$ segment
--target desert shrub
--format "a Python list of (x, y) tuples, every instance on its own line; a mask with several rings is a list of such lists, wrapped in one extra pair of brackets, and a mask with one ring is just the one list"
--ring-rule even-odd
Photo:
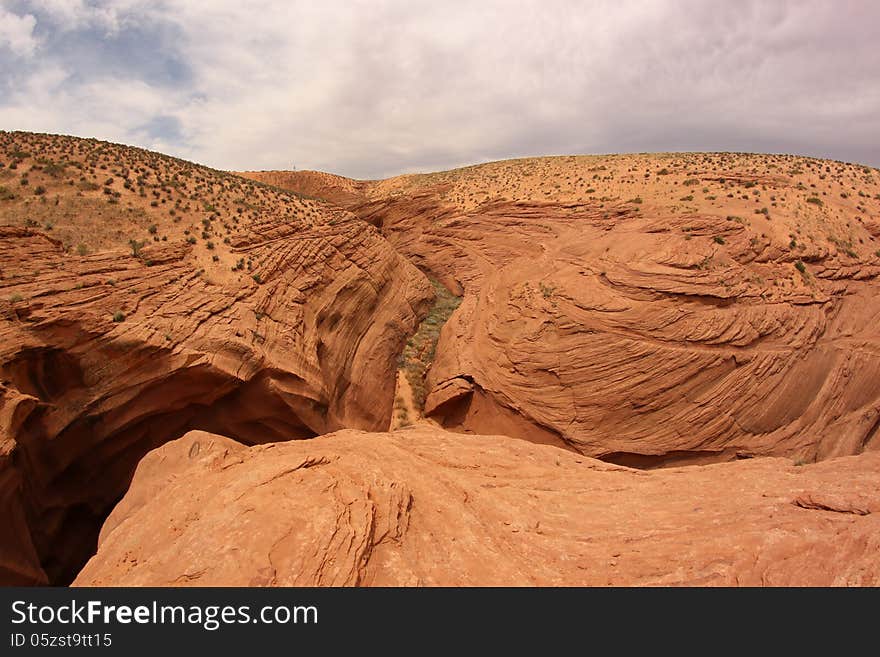
[(119, 323), (125, 320), (125, 314), (121, 311), (116, 311), (113, 316), (113, 322)]
[(455, 296), (435, 279), (429, 279), (435, 290), (436, 298), (435, 303), (421, 323), (415, 334), (409, 338), (399, 359), (399, 367), (404, 371), (413, 393), (413, 401), (416, 408), (420, 410), (424, 408), (424, 403), (427, 392), (425, 386), (425, 378), (435, 356), (436, 346), (442, 327), (461, 302), (461, 298)]
[(46, 164), (43, 168), (44, 173), (55, 178), (58, 178), (62, 176), (66, 173), (66, 165), (63, 163), (56, 163), (53, 162)]
[(133, 257), (139, 257), (141, 248), (146, 244), (142, 241), (138, 241), (134, 239), (129, 240), (129, 245), (131, 249)]
[(714, 242), (721, 245), (725, 244), (725, 239), (721, 236), (714, 236), (713, 241), (714, 239)]
[(823, 201), (817, 197), (810, 197), (805, 201), (808, 203), (814, 204), (818, 206), (823, 206)]

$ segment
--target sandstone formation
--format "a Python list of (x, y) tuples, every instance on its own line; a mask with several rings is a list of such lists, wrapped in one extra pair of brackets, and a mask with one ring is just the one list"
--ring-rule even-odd
[(0, 132), (0, 511), (8, 524), (0, 543), (0, 584), (360, 584), (878, 584), (878, 466), (880, 462), (880, 173), (862, 166), (785, 156), (682, 154), (544, 158), (491, 163), (440, 173), (362, 182), (319, 172), (249, 172), (240, 177), (143, 150), (77, 138)]
[(8, 524), (0, 543), (0, 583), (69, 582), (93, 551), (102, 521), (125, 491), (139, 459), (150, 450), (193, 429), (220, 431), (245, 443), (310, 437), (343, 427), (384, 430), (390, 421), (396, 357), (434, 296), (428, 281), (372, 228), (349, 213), (226, 174), (147, 152), (89, 140), (0, 132), (0, 183), (5, 189), (0, 210), (0, 264), (0, 509)]
[(878, 585), (880, 577), (880, 453), (838, 458), (800, 467), (780, 458), (758, 458), (731, 463), (641, 471), (614, 465), (555, 448), (499, 436), (469, 436), (421, 426), (393, 433), (375, 434), (345, 430), (310, 440), (245, 447), (220, 436), (195, 431), (148, 454), (139, 466), (130, 489), (104, 525), (98, 551), (75, 580), (75, 585), (228, 585), (245, 586), (330, 585)]
[[(584, 454), (639, 467), (731, 460), (738, 455), (783, 455), (809, 461), (879, 448), (880, 408), (880, 173), (862, 166), (797, 157), (730, 154), (672, 154), (515, 160), (355, 185), (325, 179), (325, 194), (378, 227), (397, 250), (465, 299), (442, 332), (428, 380), (425, 412), (448, 428), (466, 432), (498, 433), (567, 446)], [(308, 184), (311, 194), (322, 196), (313, 173), (250, 174), (294, 187)]]

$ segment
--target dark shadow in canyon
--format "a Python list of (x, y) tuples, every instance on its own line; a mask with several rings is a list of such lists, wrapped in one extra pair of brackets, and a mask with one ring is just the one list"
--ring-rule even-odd
[[(17, 423), (15, 450), (1, 457), (11, 461), (0, 502), (8, 522), (0, 547), (0, 579), (6, 584), (69, 584), (96, 550), (99, 533), (109, 513), (127, 491), (139, 461), (148, 452), (195, 429), (218, 433), (246, 444), (310, 438), (325, 430), (326, 405), (305, 395), (301, 380), (289, 373), (265, 369), (244, 382), (204, 362), (179, 369), (163, 366), (164, 351), (139, 355), (135, 373), (125, 372), (132, 385), (129, 389), (95, 385), (96, 372), (84, 372), (74, 355), (57, 348), (23, 350), (1, 370), (4, 384), (32, 397), (25, 416)], [(94, 396), (95, 388), (102, 388), (105, 394)]]

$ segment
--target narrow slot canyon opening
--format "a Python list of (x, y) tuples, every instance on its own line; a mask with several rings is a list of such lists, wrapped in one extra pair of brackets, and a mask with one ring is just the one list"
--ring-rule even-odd
[(463, 297), (455, 295), (437, 279), (426, 273), (436, 295), (435, 301), (413, 335), (408, 338), (398, 359), (395, 397), (389, 431), (411, 425), (423, 419), (425, 400), (429, 391), (426, 387), (426, 377), (435, 359), (437, 344), (443, 327), (461, 303)]
[(17, 433), (17, 448), (10, 455), (13, 476), (17, 478), (0, 502), (12, 527), (7, 528), (0, 549), (0, 575), (10, 584), (69, 585), (92, 555), (96, 554), (99, 534), (109, 514), (127, 491), (139, 462), (148, 452), (195, 429), (217, 433), (247, 445), (313, 437), (324, 431), (320, 421), (326, 414), (326, 407), (304, 396), (289, 393), (283, 373), (263, 372), (244, 382), (205, 366), (181, 370), (143, 389), (124, 402), (100, 413), (90, 414), (87, 408), (59, 430), (63, 410), (54, 404), (43, 403), (30, 412)]

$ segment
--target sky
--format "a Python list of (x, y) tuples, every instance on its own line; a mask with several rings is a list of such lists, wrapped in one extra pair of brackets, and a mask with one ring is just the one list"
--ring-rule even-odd
[(318, 169), (359, 178), (376, 178), (417, 171), (432, 171), (505, 158), (559, 154), (674, 151), (734, 151), (792, 153), (880, 166), (880, 3), (875, 0), (597, 0), (481, 1), (357, 0), (0, 0), (0, 129), (72, 134), (149, 148), (225, 170)]

